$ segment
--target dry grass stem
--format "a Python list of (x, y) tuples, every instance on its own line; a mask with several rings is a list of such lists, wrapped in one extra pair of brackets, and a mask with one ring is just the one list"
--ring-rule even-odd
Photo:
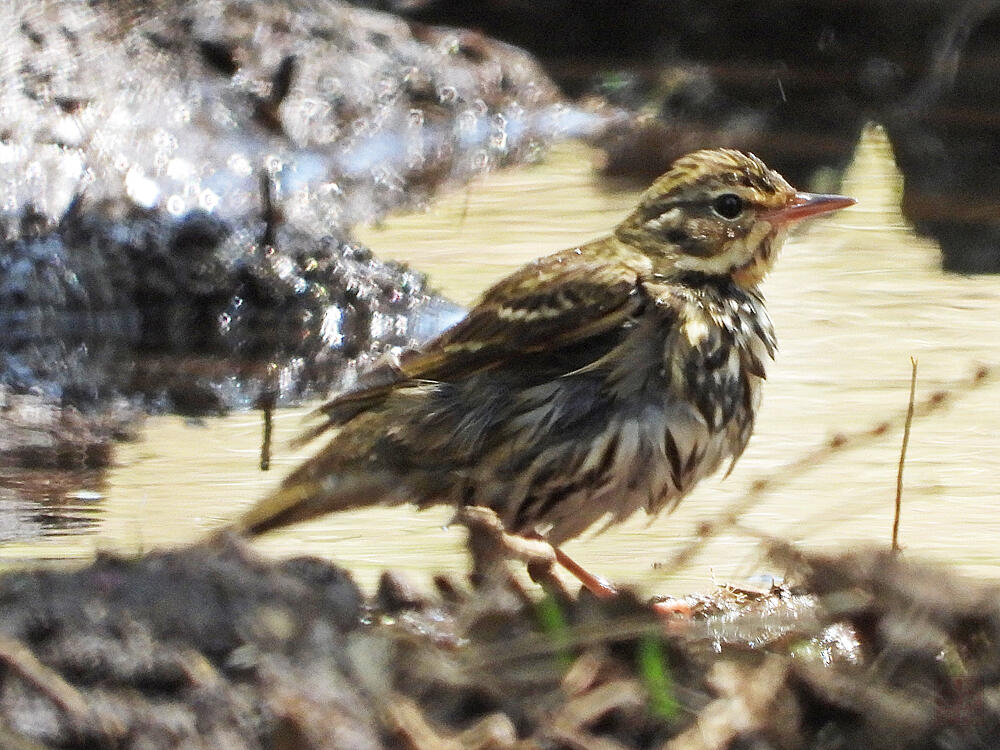
[(501, 750), (514, 747), (517, 742), (517, 734), (509, 718), (501, 714), (491, 714), (481, 719), (470, 727), (460, 732), (450, 732), (433, 726), (423, 710), (414, 700), (402, 695), (395, 695), (385, 706), (386, 720), (404, 747), (414, 750)]
[(903, 483), (903, 475), (905, 460), (914, 413), (915, 403), (915, 390), (917, 374), (917, 360), (911, 356), (912, 370), (907, 414), (904, 426), (900, 459), (898, 466), (894, 516), (892, 531), (892, 552), (900, 552), (901, 548), (898, 542), (898, 537), (900, 521)]
[(27, 645), (16, 639), (0, 635), (0, 662), (43, 695), (62, 711), (74, 726), (83, 726), (89, 716), (88, 705), (82, 694), (58, 673), (41, 662)]

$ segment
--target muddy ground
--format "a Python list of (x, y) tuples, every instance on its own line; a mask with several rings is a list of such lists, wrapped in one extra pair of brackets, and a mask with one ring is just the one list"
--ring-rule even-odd
[(823, 558), (774, 546), (771, 559), (788, 570), (787, 584), (760, 592), (722, 588), (710, 595), (670, 603), (679, 614), (663, 615), (627, 592), (611, 602), (569, 593), (553, 581), (527, 592), (497, 559), (477, 560), (482, 576), (441, 575), (434, 595), (416, 594), (398, 573), (386, 573), (376, 596), (364, 597), (345, 570), (316, 558), (266, 562), (237, 540), (229, 540), (132, 559), (103, 558), (75, 572), (35, 570), (0, 577), (0, 714), (3, 748), (313, 748), (340, 749), (537, 748), (574, 750), (772, 748), (992, 748), (1000, 735), (1000, 591), (878, 550)]

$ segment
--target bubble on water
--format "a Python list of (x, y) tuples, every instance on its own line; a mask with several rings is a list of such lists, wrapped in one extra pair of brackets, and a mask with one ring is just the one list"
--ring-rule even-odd
[(166, 209), (171, 215), (178, 216), (182, 215), (185, 212), (186, 204), (183, 198), (177, 194), (173, 194), (166, 200)]
[(131, 200), (138, 205), (148, 209), (156, 206), (160, 196), (160, 189), (157, 183), (145, 176), (141, 167), (134, 165), (128, 171), (125, 178), (125, 185), (126, 193)]
[(249, 160), (245, 154), (241, 152), (235, 152), (227, 159), (227, 167), (235, 174), (242, 177), (249, 177), (252, 173), (252, 166)]
[(201, 208), (208, 212), (212, 212), (217, 206), (219, 202), (219, 196), (213, 191), (206, 188), (201, 191), (198, 203)]

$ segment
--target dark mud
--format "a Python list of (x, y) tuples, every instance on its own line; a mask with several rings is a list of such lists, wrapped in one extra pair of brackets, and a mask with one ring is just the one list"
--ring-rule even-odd
[(365, 599), (342, 568), (313, 559), (268, 563), (232, 539), (223, 542), (127, 560), (105, 557), (76, 572), (39, 571), (10, 573), (0, 578), (0, 718), (20, 747), (211, 748), (587, 748), (989, 748), (1000, 735), (1000, 599), (996, 590), (877, 551), (824, 558), (775, 548), (773, 558), (788, 567), (790, 584), (760, 593), (723, 589), (711, 596), (686, 601), (691, 614), (664, 620), (628, 593), (609, 603), (569, 593), (553, 582), (529, 595), (494, 561), (477, 560), (476, 569), (495, 571), (472, 582), (442, 575), (434, 595), (415, 593), (398, 574), (386, 574), (375, 598)]

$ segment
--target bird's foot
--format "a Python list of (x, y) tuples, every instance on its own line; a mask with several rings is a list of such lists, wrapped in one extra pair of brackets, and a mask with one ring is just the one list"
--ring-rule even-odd
[(544, 584), (553, 578), (553, 567), (557, 562), (582, 583), (591, 593), (602, 599), (612, 598), (619, 593), (614, 585), (602, 577), (590, 573), (565, 553), (539, 536), (524, 536), (510, 533), (505, 530), (501, 521), (493, 510), (480, 506), (465, 506), (456, 513), (456, 520), (469, 530), (469, 547), (473, 558), (474, 576), (483, 577), (495, 574), (497, 568), (504, 560), (515, 559), (525, 562), (530, 577), (537, 583)]
[(506, 532), (500, 519), (493, 510), (480, 506), (463, 506), (456, 514), (455, 521), (465, 526), (469, 532), (469, 548), (473, 563), (473, 575), (481, 580), (488, 580), (496, 575), (506, 560), (516, 559), (525, 563), (533, 580), (540, 582), (548, 578), (557, 559), (557, 551), (547, 542), (541, 539), (524, 537)]

